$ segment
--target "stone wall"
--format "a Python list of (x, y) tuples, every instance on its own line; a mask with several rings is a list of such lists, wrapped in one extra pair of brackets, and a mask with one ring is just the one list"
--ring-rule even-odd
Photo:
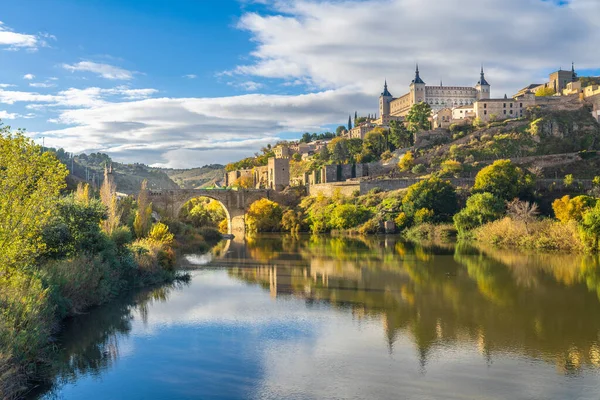
[(327, 183), (311, 185), (308, 186), (308, 194), (311, 196), (315, 196), (321, 194), (327, 197), (331, 197), (337, 192), (345, 196), (352, 196), (355, 192), (360, 191), (361, 185), (357, 182), (336, 182), (334, 183)]
[(415, 147), (419, 148), (420, 147), (425, 147), (447, 139), (451, 139), (451, 134), (448, 130), (444, 129), (434, 129), (436, 130), (417, 132), (415, 135)]

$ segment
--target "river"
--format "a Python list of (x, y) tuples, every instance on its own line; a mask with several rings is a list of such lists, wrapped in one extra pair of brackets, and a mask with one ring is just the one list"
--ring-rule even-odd
[(521, 399), (600, 399), (600, 264), (597, 258), (552, 254), (526, 254), (494, 249), (477, 249), (464, 245), (411, 245), (393, 237), (361, 238), (262, 236), (242, 242), (222, 242), (210, 254), (181, 256), (181, 267), (190, 270), (190, 282), (139, 292), (68, 321), (57, 343), (59, 360), (51, 370), (52, 384), (37, 390), (29, 397), (39, 399)]

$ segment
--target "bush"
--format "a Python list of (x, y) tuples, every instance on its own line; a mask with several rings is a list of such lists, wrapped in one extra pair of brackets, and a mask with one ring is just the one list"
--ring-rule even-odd
[(361, 234), (365, 235), (370, 234), (376, 234), (380, 232), (380, 221), (375, 218), (371, 219), (370, 219), (363, 224), (358, 228), (358, 232)]
[(453, 217), (454, 224), (458, 232), (462, 235), (475, 228), (491, 221), (501, 218), (505, 211), (505, 205), (503, 201), (490, 193), (477, 193), (467, 199), (466, 207)]
[(368, 219), (370, 215), (369, 210), (362, 206), (358, 206), (353, 204), (343, 204), (339, 205), (335, 205), (331, 211), (329, 224), (332, 229), (336, 229), (343, 230), (357, 227)]
[(410, 225), (410, 221), (406, 214), (404, 212), (400, 212), (394, 221), (396, 225), (397, 230), (401, 231)]
[(402, 171), (409, 171), (414, 165), (414, 157), (412, 152), (411, 151), (407, 151), (402, 157), (399, 162), (398, 164), (398, 168)]
[(423, 209), (431, 210), (434, 214), (433, 219), (437, 222), (442, 222), (447, 221), (453, 216), (457, 209), (457, 197), (454, 187), (448, 182), (435, 177), (417, 183), (409, 187), (405, 196), (402, 201), (403, 210), (409, 218), (413, 218), (418, 210)]
[(163, 245), (170, 246), (174, 243), (174, 235), (169, 231), (169, 227), (165, 224), (158, 222), (152, 226), (148, 235), (149, 240)]
[(441, 169), (440, 173), (444, 176), (455, 176), (459, 175), (463, 168), (462, 169), (462, 165), (459, 161), (453, 160), (445, 160), (441, 165)]
[(510, 160), (497, 160), (491, 165), (484, 168), (477, 174), (473, 190), (475, 192), (488, 192), (501, 199), (510, 200), (527, 194), (532, 184), (532, 177), (524, 173), (520, 168), (515, 166)]
[(412, 173), (415, 174), (422, 174), (426, 172), (426, 168), (424, 164), (416, 164), (412, 169)]
[(434, 213), (432, 210), (425, 208), (421, 208), (416, 212), (414, 216), (414, 220), (415, 224), (419, 225), (420, 224), (429, 223), (433, 222), (434, 218)]
[(556, 218), (562, 222), (565, 223), (572, 220), (579, 222), (583, 219), (583, 214), (596, 205), (597, 199), (592, 197), (583, 195), (572, 198), (567, 195), (559, 199), (557, 199), (551, 204)]

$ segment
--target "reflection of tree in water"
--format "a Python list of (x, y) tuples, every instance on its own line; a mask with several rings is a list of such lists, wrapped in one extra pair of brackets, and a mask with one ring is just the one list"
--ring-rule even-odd
[[(166, 302), (171, 291), (180, 287), (185, 283), (179, 282), (171, 285), (129, 294), (112, 302), (108, 305), (92, 309), (89, 313), (80, 315), (67, 321), (60, 334), (56, 360), (48, 369), (45, 383), (40, 388), (37, 394), (45, 392), (53, 392), (58, 393), (62, 385), (76, 381), (80, 376), (88, 374), (98, 375), (103, 371), (110, 369), (119, 357), (119, 335), (129, 335), (134, 311), (139, 311), (142, 320), (146, 325), (148, 316), (148, 306), (155, 302)], [(52, 386), (48, 386), (49, 382), (53, 382)]]
[[(278, 268), (277, 259), (270, 258), (270, 266), (235, 270), (230, 274), (249, 282), (259, 283), (276, 295), (290, 292), (314, 301), (324, 300), (339, 308), (350, 308), (355, 318), (381, 318), (391, 352), (394, 342), (401, 336), (410, 337), (415, 344), (423, 368), (434, 347), (469, 343), (476, 348), (489, 363), (496, 353), (508, 352), (553, 362), (565, 373), (577, 373), (584, 365), (600, 367), (600, 348), (598, 344), (600, 329), (600, 305), (597, 295), (600, 291), (600, 266), (597, 258), (535, 254), (525, 255), (505, 250), (484, 250), (462, 245), (451, 251), (448, 247), (416, 246), (388, 238), (349, 238), (313, 237), (309, 240), (292, 240), (283, 245), (283, 252), (299, 252), (306, 263)], [(274, 290), (274, 282), (284, 282), (287, 290)], [(278, 280), (278, 272), (286, 277)], [(253, 245), (261, 243), (258, 237)]]

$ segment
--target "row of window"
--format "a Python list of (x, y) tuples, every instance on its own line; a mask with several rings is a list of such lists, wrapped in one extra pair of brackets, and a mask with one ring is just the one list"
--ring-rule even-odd
[[(519, 107), (521, 108), (523, 107), (523, 103), (519, 103)], [(507, 103), (503, 103), (503, 108), (506, 108)], [(510, 104), (510, 108), (513, 108), (513, 104), (515, 103), (508, 103)], [(487, 103), (484, 103), (484, 109), (487, 108)]]
[[(523, 114), (523, 110), (520, 110), (519, 113), (520, 116), (524, 115)], [(506, 115), (507, 115), (507, 110), (503, 110), (503, 114)], [(509, 114), (511, 115), (513, 114), (513, 110), (508, 110), (510, 111)], [(487, 115), (487, 110), (484, 110), (484, 115)]]

